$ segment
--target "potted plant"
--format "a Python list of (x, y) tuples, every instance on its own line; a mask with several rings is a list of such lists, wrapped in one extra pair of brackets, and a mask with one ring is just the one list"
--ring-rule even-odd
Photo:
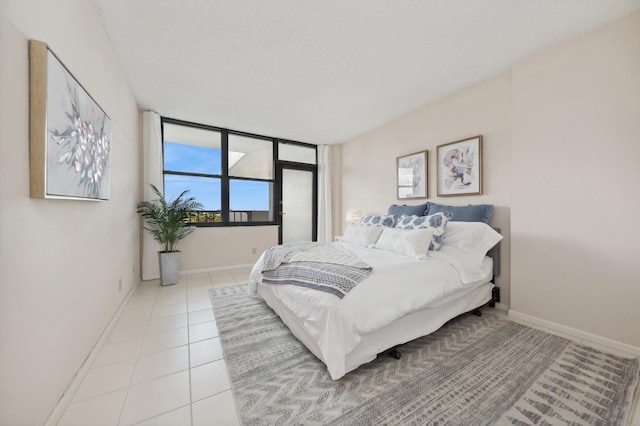
[(194, 231), (196, 227), (186, 225), (191, 211), (200, 210), (204, 207), (192, 197), (187, 197), (188, 190), (183, 191), (176, 199), (167, 201), (157, 187), (151, 184), (152, 191), (157, 195), (157, 199), (150, 201), (143, 201), (138, 204), (137, 212), (144, 218), (147, 224), (144, 228), (149, 231), (157, 242), (161, 244), (162, 250), (158, 252), (159, 257), (161, 285), (177, 284), (181, 252), (176, 249), (178, 242)]

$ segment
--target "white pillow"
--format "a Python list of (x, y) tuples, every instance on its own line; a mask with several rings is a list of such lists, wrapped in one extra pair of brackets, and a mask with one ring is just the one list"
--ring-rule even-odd
[(405, 230), (397, 228), (384, 228), (383, 232), (375, 245), (375, 248), (392, 251), (414, 257), (418, 259), (425, 259), (433, 236), (434, 230), (433, 228), (428, 229), (424, 228), (409, 230)]
[(378, 240), (384, 228), (381, 226), (371, 226), (356, 224), (349, 224), (349, 225), (340, 241), (367, 247), (372, 247)]
[(447, 225), (445, 233), (443, 234), (442, 245), (440, 251), (430, 253), (430, 256), (436, 258), (446, 261), (456, 268), (464, 284), (468, 284), (476, 281), (480, 279), (484, 276), (483, 267), (483, 262), (487, 252), (500, 241), (503, 237), (487, 224), (480, 222), (453, 222), (449, 221)]
[(454, 247), (463, 252), (473, 260), (477, 264), (481, 264), (487, 252), (504, 238), (490, 226), (481, 222), (453, 222), (449, 221), (442, 239), (442, 246)]

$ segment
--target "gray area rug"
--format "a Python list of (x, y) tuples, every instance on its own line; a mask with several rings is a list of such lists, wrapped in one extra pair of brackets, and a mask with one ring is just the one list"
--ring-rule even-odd
[(464, 315), (453, 320), (433, 334), (403, 345), (400, 361), (385, 354), (336, 381), (331, 380), (325, 366), (297, 340), (269, 307), (261, 299), (247, 296), (246, 285), (209, 290), (235, 399), (242, 423), (246, 425), (593, 425), (626, 425), (630, 420), (633, 394), (638, 382), (639, 359), (623, 358), (580, 345), (565, 339), (488, 314), (482, 316)]

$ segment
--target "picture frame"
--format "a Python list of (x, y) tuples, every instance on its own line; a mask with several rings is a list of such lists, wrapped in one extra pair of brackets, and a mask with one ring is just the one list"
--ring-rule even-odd
[(398, 157), (396, 160), (397, 194), (397, 199), (411, 199), (426, 198), (428, 193), (428, 176), (427, 172), (428, 158), (427, 150)]
[(45, 43), (37, 40), (29, 40), (30, 77), (30, 198), (49, 198), (98, 201), (109, 200), (110, 194), (111, 160), (111, 119)]
[(477, 135), (472, 137), (452, 142), (437, 146), (437, 162), (436, 166), (437, 184), (437, 196), (446, 196), (477, 195), (482, 194), (482, 135)]

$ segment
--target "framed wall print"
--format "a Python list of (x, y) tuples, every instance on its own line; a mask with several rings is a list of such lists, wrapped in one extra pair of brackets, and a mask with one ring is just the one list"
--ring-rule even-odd
[(482, 135), (478, 135), (473, 137), (441, 145), (437, 147), (437, 164), (436, 168), (437, 180), (437, 196), (475, 195), (482, 194)]
[(29, 46), (30, 68), (30, 197), (35, 198), (53, 198), (87, 200), (108, 200), (110, 195), (111, 151), (111, 120), (45, 43), (30, 39)]
[(397, 170), (396, 174), (397, 178), (397, 198), (402, 199), (427, 198), (427, 169), (428, 151), (420, 152), (400, 157), (398, 157), (396, 162)]

